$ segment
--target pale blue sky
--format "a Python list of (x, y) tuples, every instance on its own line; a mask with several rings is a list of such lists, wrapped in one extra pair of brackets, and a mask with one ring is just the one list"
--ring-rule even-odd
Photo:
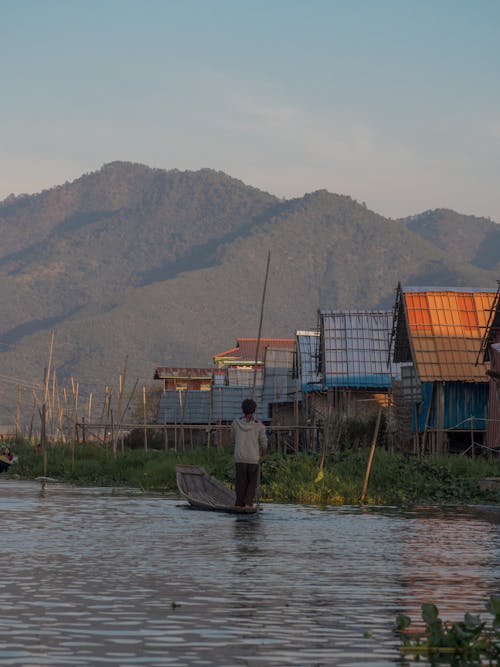
[(74, 179), (113, 160), (127, 160), (167, 169), (214, 168), (279, 196), (293, 197), (321, 188), (352, 196), (385, 216), (399, 217), (442, 206), (500, 221), (500, 0), (0, 0), (0, 199), (11, 193), (31, 193)]

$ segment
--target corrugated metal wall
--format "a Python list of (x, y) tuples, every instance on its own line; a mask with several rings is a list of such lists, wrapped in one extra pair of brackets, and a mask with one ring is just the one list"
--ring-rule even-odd
[[(194, 391), (186, 390), (182, 391), (170, 390), (165, 391), (160, 398), (156, 421), (160, 424), (215, 424), (219, 422), (230, 422), (241, 415), (241, 404), (243, 400), (251, 395), (252, 387), (215, 387), (210, 391)], [(267, 406), (262, 402), (260, 390), (256, 390), (255, 397), (257, 404), (257, 417), (261, 419), (267, 419)]]
[(267, 348), (266, 352), (265, 361), (264, 383), (260, 400), (262, 414), (264, 419), (269, 419), (271, 416), (271, 404), (277, 404), (292, 403), (296, 400), (301, 400), (301, 395), (299, 391), (298, 378), (295, 377), (294, 372), (296, 365), (296, 352), (290, 350)]
[(320, 339), (319, 332), (309, 331), (298, 331), (296, 335), (297, 337), (297, 360), (300, 377), (300, 384), (302, 392), (309, 392), (323, 389), (320, 372), (318, 371), (319, 361), (319, 347)]
[(183, 390), (185, 391), (171, 390), (167, 390), (162, 395), (159, 402), (157, 417), (157, 422), (161, 424), (204, 424), (209, 423), (212, 410), (211, 403), (211, 391)]
[(256, 386), (262, 385), (263, 379), (263, 369), (260, 367), (255, 370), (252, 368), (235, 366), (235, 367), (227, 367), (227, 380), (229, 386), (253, 386), (254, 380), (254, 374), (255, 376), (255, 382)]
[[(489, 384), (488, 419), (487, 436), (487, 446), (493, 448), (500, 448), (500, 378), (491, 377)], [(495, 347), (490, 346), (490, 352), (491, 370), (496, 373), (500, 373), (500, 332), (497, 336), (498, 340), (494, 343)]]
[[(486, 429), (486, 423), (488, 399), (488, 383), (462, 382), (447, 382), (442, 384), (444, 388), (444, 415), (443, 430), (458, 430), (469, 431)], [(418, 416), (419, 424), (419, 432), (424, 432), (429, 404), (432, 399), (432, 404), (428, 426), (431, 430), (439, 428), (438, 419), (438, 404), (437, 391), (433, 389), (433, 382), (423, 382), (421, 386), (423, 401), (420, 407)], [(414, 416), (412, 427), (415, 433), (415, 418)]]

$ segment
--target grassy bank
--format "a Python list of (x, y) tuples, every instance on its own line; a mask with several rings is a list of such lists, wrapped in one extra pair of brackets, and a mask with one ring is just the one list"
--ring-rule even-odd
[[(231, 451), (202, 448), (179, 453), (154, 450), (128, 449), (114, 457), (109, 447), (88, 443), (77, 447), (57, 445), (47, 448), (47, 475), (61, 481), (81, 486), (128, 486), (152, 492), (176, 491), (175, 467), (178, 462), (201, 465), (217, 478), (231, 486), (233, 482), (233, 464)], [(391, 454), (380, 448), (375, 454), (366, 496), (366, 504), (407, 505), (418, 503), (441, 504), (500, 503), (500, 492), (480, 492), (478, 480), (492, 476), (500, 477), (500, 459), (490, 462), (483, 458), (472, 458), (456, 455), (424, 460), (419, 460)], [(322, 505), (359, 504), (369, 453), (368, 449), (341, 451), (326, 458), (321, 481), (315, 482), (319, 467), (319, 456), (303, 453), (286, 457), (270, 452), (262, 467), (262, 501)], [(44, 474), (44, 458), (42, 452), (26, 442), (16, 442), (11, 445), (19, 460), (3, 476), (32, 479)]]

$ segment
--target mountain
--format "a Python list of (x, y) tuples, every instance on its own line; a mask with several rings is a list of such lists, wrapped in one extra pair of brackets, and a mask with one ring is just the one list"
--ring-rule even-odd
[(429, 241), (446, 252), (454, 255), (456, 259), (487, 270), (495, 270), (498, 276), (500, 272), (500, 225), (487, 218), (463, 215), (447, 209), (437, 209), (409, 217), (401, 220), (408, 228), (424, 239)]
[(318, 191), (296, 199), (282, 200), (209, 168), (197, 172), (165, 171), (131, 163), (115, 162), (73, 181), (33, 196), (11, 197), (0, 203), (0, 296), (5, 316), (0, 323), (0, 403), (4, 408), (0, 421), (11, 421), (17, 398), (17, 384), (23, 384), (22, 402), (31, 400), (31, 384), (41, 386), (48, 362), (51, 333), (55, 331), (53, 360), (60, 385), (68, 384), (71, 377), (78, 381), (82, 396), (90, 391), (102, 398), (105, 386), (114, 384), (126, 368), (127, 382), (151, 382), (154, 370), (159, 365), (212, 365), (212, 354), (232, 346), (238, 336), (256, 336), (268, 249), (272, 258), (265, 304), (263, 336), (293, 336), (296, 330), (316, 326), (318, 308), (392, 308), (397, 282), (416, 285), (459, 285), (495, 287), (499, 267), (487, 258), (500, 257), (500, 243), (495, 222), (445, 211), (429, 212), (401, 220), (386, 219), (347, 196)]

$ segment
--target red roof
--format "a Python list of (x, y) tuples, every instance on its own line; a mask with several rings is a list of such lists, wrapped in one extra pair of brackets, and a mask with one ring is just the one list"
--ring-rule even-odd
[(154, 379), (211, 379), (215, 368), (184, 367), (157, 367), (154, 374)]
[[(255, 363), (257, 342), (259, 340), (256, 338), (238, 338), (236, 347), (214, 355), (214, 361), (223, 360), (232, 360), (240, 362), (246, 361)], [(285, 338), (260, 338), (258, 360), (263, 362), (266, 347), (290, 350), (296, 350), (296, 340)]]

